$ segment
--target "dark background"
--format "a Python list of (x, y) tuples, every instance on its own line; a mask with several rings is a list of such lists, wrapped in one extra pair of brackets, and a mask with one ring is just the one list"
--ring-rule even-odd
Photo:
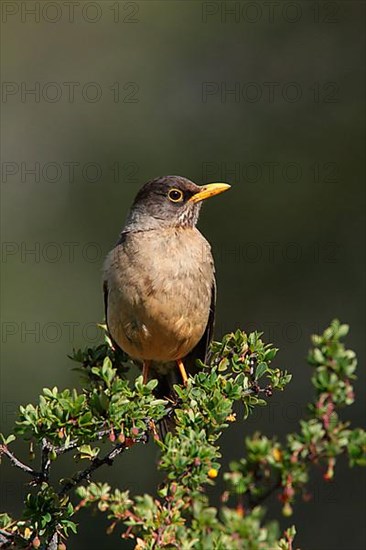
[[(334, 316), (352, 325), (347, 344), (357, 352), (360, 361), (357, 402), (343, 414), (357, 426), (364, 421), (364, 162), (364, 1), (331, 2), (204, 2), (196, 1), (80, 2), (71, 8), (59, 2), (3, 2), (2, 13), (2, 279), (1, 419), (3, 432), (11, 429), (18, 404), (35, 401), (43, 386), (65, 387), (79, 384), (67, 355), (72, 348), (95, 344), (99, 337), (94, 324), (102, 320), (101, 268), (105, 254), (113, 246), (129, 206), (140, 184), (158, 175), (179, 174), (198, 182), (226, 181), (232, 184), (232, 191), (206, 204), (199, 225), (214, 247), (218, 280), (217, 337), (236, 328), (265, 330), (264, 337), (280, 348), (277, 364), (293, 372), (293, 381), (283, 394), (274, 394), (270, 406), (256, 413), (246, 424), (235, 423), (223, 438), (224, 463), (241, 456), (244, 435), (258, 429), (268, 434), (294, 432), (311, 396), (310, 369), (305, 362), (310, 334), (324, 328)], [(360, 469), (349, 470), (342, 459), (337, 464), (335, 481), (325, 486), (318, 471), (312, 484), (313, 502), (296, 504), (294, 517), (282, 521), (282, 525), (297, 524), (297, 547), (320, 550), (362, 550), (365, 546), (364, 508), (365, 472)], [(140, 446), (123, 455), (112, 469), (99, 472), (97, 477), (134, 493), (155, 492), (157, 448)], [(103, 517), (81, 517), (80, 535), (71, 542), (72, 549), (128, 547), (116, 537), (106, 538)], [(19, 513), (24, 479), (7, 465), (1, 471), (2, 510)], [(280, 517), (279, 505), (274, 498), (270, 512)]]

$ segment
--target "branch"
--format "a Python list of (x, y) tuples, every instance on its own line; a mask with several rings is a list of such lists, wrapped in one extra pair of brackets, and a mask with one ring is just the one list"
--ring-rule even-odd
[(141, 442), (146, 443), (148, 438), (148, 432), (147, 430), (134, 440), (127, 440), (118, 444), (102, 458), (96, 457), (86, 469), (77, 473), (68, 481), (64, 483), (58, 494), (60, 498), (82, 482), (83, 480), (88, 479), (93, 472), (105, 464), (110, 466), (118, 455), (129, 449), (133, 444)]
[(11, 544), (14, 539), (14, 534), (12, 533), (10, 533), (2, 529), (0, 529), (0, 548), (6, 548)]
[[(78, 447), (81, 443), (78, 437), (72, 440), (66, 445), (55, 446), (48, 441), (44, 438), (42, 442), (42, 449), (46, 452), (54, 452), (59, 455), (63, 454)], [(89, 443), (102, 439), (106, 435), (110, 434), (110, 428), (104, 429), (97, 432), (94, 438), (90, 439)]]
[(281, 477), (277, 477), (279, 478), (270, 486), (262, 494), (255, 497), (250, 492), (247, 492), (248, 502), (250, 509), (252, 509), (259, 505), (275, 492), (281, 487)]
[[(58, 456), (75, 449), (81, 444), (78, 438), (73, 439), (66, 445), (55, 446), (48, 441), (45, 437), (42, 441), (41, 469), (44, 481), (48, 481), (49, 477), (49, 472), (52, 461), (50, 459), (49, 454), (52, 452)], [(96, 433), (96, 437), (90, 440), (90, 442), (98, 441), (110, 433), (110, 428), (104, 429)]]
[(58, 535), (57, 530), (52, 536), (48, 543), (47, 544), (47, 550), (57, 550), (58, 546)]
[(0, 549), (4, 548), (8, 548), (15, 547), (12, 545), (19, 543), (19, 548), (26, 548), (29, 543), (29, 541), (28, 541), (17, 533), (15, 533), (9, 532), (4, 529), (0, 529)]
[(29, 474), (38, 480), (43, 478), (43, 476), (42, 472), (39, 472), (35, 470), (23, 463), (12, 454), (8, 449), (6, 445), (0, 445), (0, 456), (3, 454), (8, 457), (13, 466), (14, 466)]

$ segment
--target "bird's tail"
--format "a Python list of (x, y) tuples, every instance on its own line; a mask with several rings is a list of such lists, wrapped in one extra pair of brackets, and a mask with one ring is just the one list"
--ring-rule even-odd
[[(153, 365), (151, 376), (157, 378), (159, 383), (155, 391), (157, 398), (168, 400), (168, 410), (170, 409), (166, 417), (159, 421), (157, 428), (162, 441), (168, 432), (174, 432), (175, 428), (175, 414), (174, 409), (178, 402), (178, 396), (174, 388), (174, 385), (183, 385), (182, 377), (175, 361), (164, 365), (162, 369), (161, 366)], [(193, 376), (198, 372), (198, 368), (196, 365), (196, 357), (192, 357), (189, 355), (185, 357), (183, 361), (187, 374)]]
[(172, 366), (166, 373), (154, 373), (159, 383), (155, 391), (157, 398), (168, 400), (168, 414), (163, 419), (159, 421), (157, 427), (160, 438), (164, 440), (168, 432), (174, 432), (175, 428), (175, 418), (174, 405), (176, 405), (178, 398), (177, 394), (174, 388), (174, 385), (183, 383), (179, 371), (177, 367)]

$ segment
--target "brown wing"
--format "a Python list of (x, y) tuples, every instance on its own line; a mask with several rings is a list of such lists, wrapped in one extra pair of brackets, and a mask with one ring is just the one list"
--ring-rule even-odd
[[(104, 306), (105, 323), (107, 327), (108, 331), (108, 334), (112, 342), (115, 347), (115, 349), (121, 349), (113, 339), (110, 331), (108, 325), (108, 295), (109, 293), (108, 284), (107, 280), (104, 280), (103, 283)], [(117, 246), (125, 241), (126, 235), (125, 233), (121, 233), (121, 234), (116, 244), (116, 246)]]
[(197, 373), (199, 369), (198, 369), (196, 362), (199, 358), (203, 363), (207, 362), (208, 358), (208, 349), (213, 337), (215, 318), (216, 296), (216, 283), (214, 279), (211, 291), (211, 301), (209, 315), (207, 325), (204, 333), (201, 339), (195, 347), (187, 356), (183, 361), (187, 370), (189, 374), (193, 375)]
[(112, 337), (111, 333), (108, 326), (108, 292), (109, 294), (108, 284), (106, 280), (104, 280), (103, 283), (104, 303), (105, 325), (106, 323), (108, 335), (114, 347), (119, 349), (119, 347), (115, 342)]
[(107, 321), (108, 317), (108, 284), (106, 280), (104, 281), (103, 282), (103, 287), (104, 303), (104, 307), (105, 323), (107, 326), (108, 329), (108, 325)]
[(108, 289), (108, 285), (107, 281), (104, 281), (103, 284), (104, 301), (105, 321), (107, 328), (108, 337), (109, 337), (113, 345), (113, 347), (117, 355), (121, 357), (123, 360), (127, 360), (127, 355), (125, 353), (116, 342), (113, 338), (108, 326), (108, 294), (109, 290)]

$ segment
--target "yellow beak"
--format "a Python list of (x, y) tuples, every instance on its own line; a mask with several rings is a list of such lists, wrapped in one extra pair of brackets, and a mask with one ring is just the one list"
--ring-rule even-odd
[(228, 190), (231, 186), (225, 183), (213, 183), (202, 186), (200, 191), (192, 196), (189, 200), (189, 202), (196, 203), (216, 195)]

